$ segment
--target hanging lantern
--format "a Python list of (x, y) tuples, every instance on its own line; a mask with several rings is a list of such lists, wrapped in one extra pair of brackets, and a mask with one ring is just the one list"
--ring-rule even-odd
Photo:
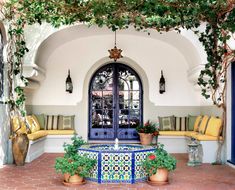
[(159, 83), (159, 93), (162, 94), (165, 92), (165, 79), (163, 75), (163, 71), (161, 69), (161, 77)]
[(72, 93), (73, 89), (72, 78), (71, 80), (70, 74), (70, 70), (68, 70), (68, 75), (66, 79), (66, 92)]
[(122, 52), (122, 50), (117, 48), (116, 43), (116, 30), (115, 33), (115, 41), (114, 48), (107, 51), (110, 53), (109, 57), (110, 59), (114, 59), (115, 62), (119, 59), (123, 57), (121, 54)]

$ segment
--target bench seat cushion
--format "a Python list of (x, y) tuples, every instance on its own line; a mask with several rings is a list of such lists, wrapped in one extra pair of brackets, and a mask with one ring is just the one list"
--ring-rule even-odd
[[(211, 136), (211, 135), (197, 134), (193, 134), (190, 136), (200, 141), (217, 141), (218, 139), (218, 137)], [(219, 137), (220, 140), (222, 140), (222, 137)]]
[(164, 136), (185, 136), (186, 132), (187, 131), (159, 131), (159, 135)]
[(49, 135), (73, 135), (75, 132), (75, 130), (43, 130)]
[(37, 131), (33, 133), (27, 135), (28, 139), (31, 140), (36, 140), (42, 137), (48, 136), (47, 135), (47, 133), (45, 131), (41, 130), (39, 131)]
[[(213, 137), (215, 136), (201, 134), (197, 132), (193, 131), (159, 131), (159, 135), (164, 136), (183, 136), (192, 137), (200, 141), (216, 141), (218, 140), (217, 137)], [(220, 137), (220, 140), (222, 140), (222, 137)]]
[(194, 135), (198, 134), (198, 132), (192, 131), (188, 131), (184, 134), (186, 135), (184, 136), (191, 137)]

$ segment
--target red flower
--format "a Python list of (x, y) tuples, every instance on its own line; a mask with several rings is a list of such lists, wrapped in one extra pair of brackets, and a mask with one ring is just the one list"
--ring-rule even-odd
[(144, 125), (145, 127), (148, 126), (149, 126), (149, 122), (146, 122)]
[(156, 130), (153, 134), (153, 136), (158, 136), (159, 132), (157, 131)]
[(153, 154), (152, 154), (147, 157), (151, 160), (153, 160), (157, 157)]

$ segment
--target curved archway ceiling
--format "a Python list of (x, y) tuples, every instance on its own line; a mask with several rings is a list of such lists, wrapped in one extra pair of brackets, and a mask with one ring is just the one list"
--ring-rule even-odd
[[(107, 28), (99, 28), (95, 26), (90, 27), (83, 25), (67, 26), (59, 29), (55, 29), (49, 25), (45, 23), (41, 25), (34, 25), (27, 28), (25, 33), (26, 39), (27, 44), (30, 51), (25, 58), (25, 62), (24, 75), (29, 78), (33, 78), (34, 81), (39, 81), (43, 79), (45, 75), (45, 69), (44, 71), (46, 61), (55, 50), (66, 43), (81, 38), (87, 38), (97, 36), (105, 36), (109, 37), (114, 40), (114, 33)], [(154, 30), (147, 30), (151, 33), (149, 35), (145, 32), (139, 32), (132, 28), (131, 28), (117, 32), (117, 43), (119, 44), (122, 37), (127, 36), (134, 36), (140, 38), (147, 38), (153, 40), (157, 40), (167, 44), (174, 47), (182, 54), (186, 61), (188, 65), (188, 75), (190, 82), (196, 84), (198, 75), (202, 64), (205, 63), (206, 55), (196, 36), (190, 31), (182, 30), (181, 34), (174, 32), (160, 33)], [(125, 48), (123, 54), (123, 56), (129, 56), (125, 54)], [(109, 41), (113, 45), (113, 41)]]

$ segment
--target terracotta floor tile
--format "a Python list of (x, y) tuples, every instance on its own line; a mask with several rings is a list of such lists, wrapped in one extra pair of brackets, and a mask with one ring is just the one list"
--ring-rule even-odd
[(187, 154), (174, 154), (178, 161), (176, 170), (170, 173), (169, 178), (170, 185), (160, 186), (152, 186), (144, 182), (140, 183), (132, 184), (99, 184), (92, 182), (88, 181), (85, 185), (74, 187), (66, 187), (62, 184), (62, 180), (63, 176), (55, 172), (54, 168), (55, 158), (59, 156), (64, 156), (61, 154), (43, 154), (42, 156), (30, 163), (22, 167), (17, 167), (13, 165), (8, 165), (5, 167), (0, 169), (0, 190), (70, 190), (235, 190), (235, 170), (225, 165), (215, 166), (208, 164), (204, 164), (198, 167), (188, 167), (186, 164), (188, 159)]

